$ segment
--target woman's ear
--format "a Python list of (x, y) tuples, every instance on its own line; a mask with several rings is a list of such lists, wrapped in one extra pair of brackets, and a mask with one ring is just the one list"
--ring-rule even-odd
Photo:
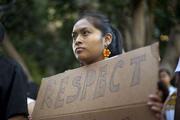
[(112, 35), (113, 34), (110, 33), (106, 34), (104, 41), (104, 46), (107, 47), (110, 43), (111, 45), (112, 39)]

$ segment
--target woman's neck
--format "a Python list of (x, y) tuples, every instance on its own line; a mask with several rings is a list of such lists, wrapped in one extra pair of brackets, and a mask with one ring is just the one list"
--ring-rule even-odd
[(84, 66), (85, 65), (89, 65), (95, 63), (99, 61), (104, 60), (104, 56), (101, 56), (97, 57), (97, 58), (90, 61), (84, 62), (82, 62)]

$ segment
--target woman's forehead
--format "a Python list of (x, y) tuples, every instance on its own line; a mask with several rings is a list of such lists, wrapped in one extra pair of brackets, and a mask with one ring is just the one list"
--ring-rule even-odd
[(90, 23), (89, 22), (87, 19), (82, 19), (78, 21), (77, 21), (74, 26), (73, 28), (73, 32), (76, 31), (80, 30), (81, 29), (95, 27)]

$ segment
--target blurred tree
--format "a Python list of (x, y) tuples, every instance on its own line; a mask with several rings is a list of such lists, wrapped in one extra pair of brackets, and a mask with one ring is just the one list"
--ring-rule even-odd
[[(172, 73), (174, 69), (177, 62), (178, 56), (180, 55), (179, 48), (180, 44), (179, 27), (179, 16), (180, 18), (179, 12), (180, 2), (177, 0), (128, 0), (124, 1), (120, 0), (110, 0), (112, 1), (106, 0), (100, 0), (96, 1), (97, 5), (93, 4), (94, 1), (90, 1), (86, 0), (87, 1), (75, 0), (81, 2), (80, 7), (85, 9), (83, 10), (88, 11), (99, 11), (105, 13), (113, 22), (113, 24), (119, 28), (124, 37), (124, 47), (125, 51), (127, 51), (141, 47), (152, 43), (156, 41), (160, 41), (160, 55), (162, 59), (161, 62), (161, 67), (165, 67), (169, 69)], [(159, 36), (164, 35), (168, 37), (168, 40), (166, 41), (161, 40)]]
[[(180, 3), (176, 0), (103, 0), (35, 0), (0, 0), (0, 21), (5, 25), (8, 36), (12, 42), (12, 44), (23, 59), (32, 76), (34, 81), (39, 84), (42, 78), (62, 72), (65, 70), (74, 68), (79, 66), (79, 63), (76, 61), (71, 48), (72, 42), (71, 34), (73, 25), (79, 13), (87, 11), (96, 11), (104, 14), (111, 20), (111, 24), (120, 30), (124, 38), (124, 49), (127, 51), (150, 44), (156, 41), (160, 41), (160, 53), (162, 60), (162, 65), (168, 66), (169, 62), (173, 70), (177, 58), (180, 54), (178, 44), (179, 46), (179, 12), (178, 14)], [(161, 39), (163, 36), (170, 41), (165, 41)]]
[(179, 50), (180, 42), (180, 13), (179, 15), (180, 7), (180, 2), (177, 0), (166, 0), (163, 7), (164, 12), (164, 16), (161, 16), (160, 21), (161, 19), (164, 23), (165, 24), (159, 23), (157, 23), (157, 27), (158, 25), (161, 29), (160, 30), (165, 33), (169, 36), (168, 41), (167, 47), (165, 48), (164, 57), (162, 61), (161, 67), (164, 67), (168, 69), (172, 72), (173, 72), (176, 66), (178, 58), (180, 55), (180, 48)]
[(14, 47), (10, 40), (9, 39), (7, 34), (6, 34), (4, 39), (2, 43), (2, 46), (7, 55), (18, 62), (19, 63), (20, 63), (28, 78), (28, 81), (31, 82), (32, 82), (32, 76), (31, 76), (29, 71), (25, 63), (24, 62), (24, 61), (17, 51)]
[[(27, 7), (28, 1), (26, 5), (24, 4), (19, 3), (19, 1), (13, 0), (11, 1), (1, 1), (0, 4), (1, 5), (0, 8), (0, 22), (2, 22), (7, 26), (11, 28), (13, 32), (15, 31), (19, 31), (19, 28), (15, 27), (19, 25), (17, 24), (20, 23), (19, 19), (14, 19), (13, 21), (12, 17), (13, 18), (19, 14), (24, 10), (23, 8)], [(28, 77), (28, 80), (31, 81), (32, 81), (32, 78), (28, 69), (23, 60), (11, 42), (11, 39), (10, 41), (9, 37), (7, 33), (3, 42), (2, 46), (4, 49), (4, 50), (7, 54), (9, 56), (13, 59), (14, 59), (19, 62), (22, 66), (24, 70)], [(19, 8), (21, 9), (18, 9)], [(25, 13), (24, 14), (25, 16)], [(5, 21), (7, 22), (4, 22)]]

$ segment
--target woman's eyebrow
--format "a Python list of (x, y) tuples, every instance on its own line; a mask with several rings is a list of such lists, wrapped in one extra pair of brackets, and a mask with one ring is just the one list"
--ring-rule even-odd
[(79, 32), (86, 30), (92, 30), (90, 28), (86, 27), (83, 27), (79, 28), (73, 31), (72, 34), (73, 36), (73, 34), (77, 34), (77, 31), (81, 31)]
[(88, 30), (92, 30), (91, 29), (87, 27), (82, 27), (84, 28), (80, 28), (80, 31)]
[(89, 27), (84, 26), (82, 27), (81, 27), (75, 30), (75, 31), (73, 32), (78, 31), (89, 29)]

